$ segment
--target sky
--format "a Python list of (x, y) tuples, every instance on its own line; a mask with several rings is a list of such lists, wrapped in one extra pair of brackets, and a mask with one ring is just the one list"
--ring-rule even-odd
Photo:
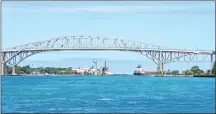
[[(185, 2), (164, 2), (160, 1), (148, 2), (131, 2), (127, 1), (117, 2), (118, 1), (112, 2), (99, 1), (89, 2), (85, 1), (79, 2), (75, 1), (65, 2), (55, 2), (51, 1), (47, 2), (11, 2), (3, 1), (2, 6), (2, 17), (3, 49), (37, 41), (43, 41), (54, 37), (69, 36), (78, 36), (82, 35), (87, 36), (96, 36), (138, 41), (170, 48), (179, 49), (215, 50), (215, 9), (214, 2)], [(93, 64), (91, 59), (97, 59), (100, 66), (103, 66), (105, 59), (111, 71), (115, 73), (132, 73), (138, 64), (142, 64), (147, 70), (156, 70), (156, 64), (144, 56), (138, 53), (128, 52), (107, 52), (67, 51), (61, 52), (51, 52), (41, 53), (30, 57), (23, 61), (20, 66), (30, 64), (34, 67), (43, 66), (66, 67), (89, 67)], [(210, 68), (210, 63), (205, 63), (193, 62), (189, 63), (183, 62), (178, 63), (173, 63), (165, 65), (165, 70), (169, 69), (173, 69), (183, 70), (191, 68), (193, 65), (197, 65), (201, 68), (205, 70)]]

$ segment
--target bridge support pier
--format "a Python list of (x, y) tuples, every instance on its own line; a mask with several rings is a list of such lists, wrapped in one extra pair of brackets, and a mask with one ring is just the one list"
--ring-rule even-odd
[(4, 73), (4, 66), (2, 54), (0, 54), (0, 75), (1, 77)]
[(164, 75), (164, 64), (162, 62), (160, 66), (162, 68), (160, 70), (162, 75)]
[(5, 64), (1, 63), (1, 71), (0, 72), (1, 72), (0, 76), (4, 75), (4, 65)]
[(212, 73), (214, 64), (213, 55), (212, 53), (211, 55), (211, 61), (210, 66), (211, 64), (210, 69), (211, 74)]
[(16, 71), (15, 66), (12, 66), (12, 75), (16, 75)]
[(158, 73), (161, 73), (159, 74), (164, 75), (164, 64), (163, 63), (159, 63), (158, 66)]
[(164, 63), (161, 63), (161, 70), (163, 76), (164, 74)]

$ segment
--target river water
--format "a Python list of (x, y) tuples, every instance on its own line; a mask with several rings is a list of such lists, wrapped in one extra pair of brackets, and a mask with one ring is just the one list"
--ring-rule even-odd
[(15, 112), (55, 112), (59, 113), (70, 112), (115, 112), (113, 113), (122, 112), (170, 112), (174, 113), (181, 112), (185, 113), (190, 112), (208, 112), (212, 113), (215, 112), (215, 78), (206, 78), (184, 77), (167, 77), (133, 76), (121, 76), (115, 75), (117, 76), (13, 76), (2, 76), (2, 112), (12, 113)]

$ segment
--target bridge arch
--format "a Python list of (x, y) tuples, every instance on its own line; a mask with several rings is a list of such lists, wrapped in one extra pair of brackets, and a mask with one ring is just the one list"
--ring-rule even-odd
[[(150, 49), (154, 50), (156, 49), (160, 49), (160, 47), (158, 46), (144, 43), (135, 41), (118, 39), (117, 38), (111, 39), (98, 37), (94, 37), (88, 36), (89, 37), (79, 36), (64, 36), (66, 37), (53, 38), (48, 40), (31, 43), (18, 46), (11, 48), (5, 49), (4, 54), (5, 55), (4, 60), (4, 64), (8, 63), (12, 65), (17, 65), (25, 59), (35, 54), (43, 52), (52, 51), (74, 50), (81, 50), (90, 51), (94, 50), (111, 51), (127, 51), (138, 52), (142, 54), (144, 52), (143, 51), (139, 49)], [(156, 61), (154, 57), (148, 56), (149, 54), (144, 55), (156, 63)]]
[(86, 51), (93, 51), (95, 50), (100, 51), (98, 50), (105, 51), (129, 51), (139, 53), (145, 56), (151, 60), (160, 67), (167, 63), (173, 62), (180, 61), (181, 58), (184, 58), (184, 61), (186, 56), (189, 56), (189, 60), (193, 60), (194, 56), (202, 55), (211, 56), (211, 62), (213, 61), (212, 56), (216, 53), (212, 51), (202, 51), (192, 50), (172, 49), (162, 48), (161, 46), (151, 45), (153, 44), (148, 44), (136, 41), (119, 39), (115, 38), (111, 39), (104, 37), (105, 38), (100, 37), (82, 36), (65, 36), (63, 37), (53, 38), (48, 40), (35, 42), (18, 46), (11, 48), (6, 49), (0, 53), (3, 53), (3, 60), (4, 60), (3, 64), (9, 64), (13, 66), (15, 66), (27, 58), (35, 54), (44, 52), (53, 51), (73, 50)]
[[(5, 61), (5, 65), (6, 63), (12, 66), (16, 66), (26, 59), (31, 56), (34, 56), (36, 54), (49, 52), (60, 51), (69, 51), (67, 50), (51, 50), (47, 51), (27, 51), (29, 52), (25, 51), (21, 52), (12, 58), (10, 58), (10, 60)], [(127, 52), (134, 52), (145, 56), (149, 59), (151, 60), (156, 64), (158, 64), (155, 59), (156, 58), (149, 56), (151, 55), (145, 54), (147, 55), (142, 54), (145, 52), (142, 52), (134, 50), (127, 50)], [(80, 49), (82, 50), (77, 49), (75, 50), (69, 50), (72, 51), (96, 51), (94, 50), (90, 50)], [(123, 51), (121, 50), (99, 50), (102, 51)]]

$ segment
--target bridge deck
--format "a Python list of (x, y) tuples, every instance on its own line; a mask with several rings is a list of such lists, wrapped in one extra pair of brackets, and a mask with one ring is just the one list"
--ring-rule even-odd
[(215, 51), (211, 51), (197, 50), (188, 50), (172, 49), (153, 49), (137, 48), (91, 48), (87, 47), (89, 48), (45, 48), (31, 49), (15, 50), (17, 49), (5, 50), (2, 51), (3, 53), (8, 52), (12, 52), (27, 51), (65, 51), (69, 50), (80, 51), (101, 51), (99, 50), (108, 51), (155, 51), (168, 52), (172, 52), (187, 53), (202, 54), (215, 54)]

